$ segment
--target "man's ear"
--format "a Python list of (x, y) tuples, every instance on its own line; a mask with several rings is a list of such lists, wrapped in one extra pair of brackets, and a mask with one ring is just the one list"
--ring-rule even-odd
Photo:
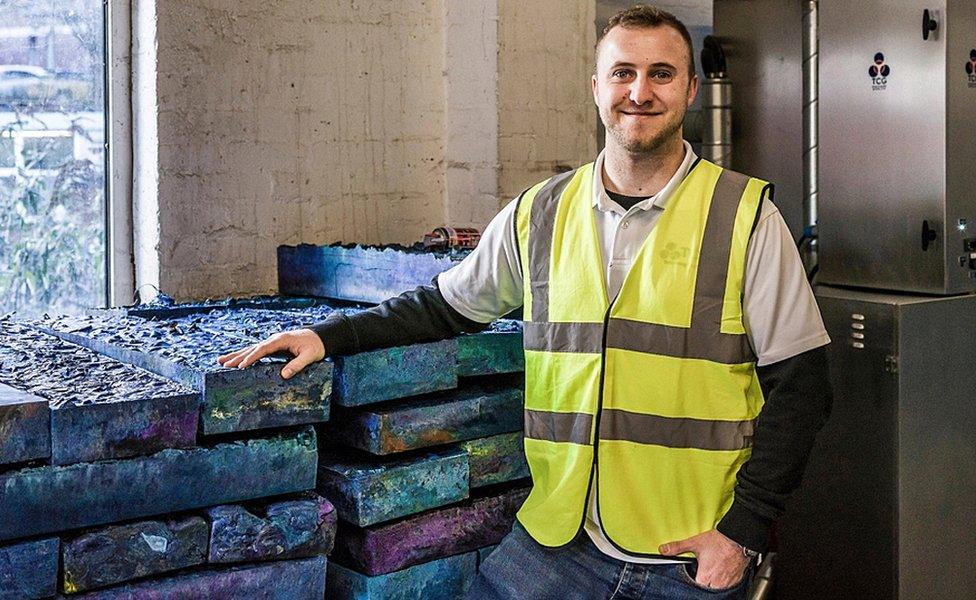
[(591, 77), (591, 84), (592, 92), (594, 103), (599, 108), (598, 91), (597, 78), (595, 72)]
[(693, 104), (697, 94), (699, 87), (699, 79), (696, 73), (692, 77), (689, 83), (689, 88), (687, 102), (687, 106), (689, 107)]

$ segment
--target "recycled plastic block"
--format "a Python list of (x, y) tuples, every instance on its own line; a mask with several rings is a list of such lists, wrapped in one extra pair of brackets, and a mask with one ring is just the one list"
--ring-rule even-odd
[(330, 362), (316, 362), (291, 379), (285, 380), (279, 375), (286, 359), (270, 357), (246, 370), (219, 367), (217, 360), (218, 355), (255, 343), (267, 335), (295, 326), (296, 316), (284, 312), (243, 309), (238, 311), (208, 312), (162, 321), (115, 315), (109, 313), (86, 317), (62, 317), (45, 321), (43, 325), (46, 330), (66, 340), (113, 358), (185, 384), (202, 394), (202, 431), (207, 435), (320, 422), (328, 420), (333, 366)]
[(3, 321), (0, 326), (0, 379), (22, 390), (47, 399), (50, 411), (49, 433), (40, 436), (41, 444), (48, 435), (50, 440), (50, 463), (58, 465), (151, 454), (163, 449), (189, 447), (195, 443), (199, 410), (197, 394), (191, 389), (148, 372), (102, 356), (91, 350), (70, 344), (22, 323)]
[(356, 302), (377, 303), (422, 285), (428, 285), (435, 276), (457, 264), (468, 252), (437, 253), (398, 246), (379, 248), (366, 247), (320, 246), (303, 244), (296, 246), (279, 246), (277, 251), (279, 293), (302, 296), (316, 296)]
[[(340, 405), (353, 406), (399, 398), (456, 387), (457, 341), (446, 341), (377, 350), (336, 358), (333, 380), (333, 400)], [(217, 337), (234, 340), (235, 348), (258, 341), (278, 331), (303, 327), (324, 320), (338, 310), (352, 315), (360, 310), (350, 308), (336, 309), (324, 304), (324, 299), (269, 298), (265, 301), (250, 303), (245, 300), (230, 299), (212, 304), (175, 305), (170, 308), (137, 313), (152, 315), (155, 320), (179, 328), (199, 328)], [(260, 310), (247, 308), (254, 303)]]
[(50, 413), (47, 400), (27, 392), (0, 383), (0, 465), (22, 462), (50, 457)]
[(68, 594), (112, 585), (192, 566), (203, 564), (206, 560), (208, 537), (207, 523), (202, 517), (192, 516), (166, 522), (156, 520), (139, 522), (102, 528), (65, 541), (62, 551), (63, 577), (63, 590)]
[(59, 538), (51, 538), (31, 541), (0, 547), (0, 600), (30, 600), (53, 597), (57, 591), (59, 551)]
[(218, 506), (207, 511), (210, 521), (210, 538), (208, 559), (210, 563), (228, 563), (303, 557), (328, 554), (332, 549), (335, 537), (337, 516), (334, 506), (326, 499), (311, 493), (308, 498), (272, 503), (262, 508), (263, 517), (238, 505)]
[(456, 600), (464, 598), (476, 574), (477, 552), (471, 552), (418, 565), (388, 574), (370, 577), (330, 561), (327, 582), (327, 597), (331, 600)]
[(522, 330), (519, 322), (510, 320), (500, 320), (493, 323), (491, 329), (475, 334), (458, 336), (458, 375), (462, 377), (520, 372), (524, 371), (524, 358)]
[(482, 548), (477, 551), (477, 562), (478, 570), (480, 573), (481, 566), (488, 557), (498, 548), (498, 544)]
[(475, 385), (464, 388), (424, 396), (416, 400), (387, 403), (354, 409), (339, 409), (333, 420), (325, 429), (330, 440), (375, 454), (382, 455), (520, 430), (522, 426), (524, 401), (521, 387), (490, 385)]
[[(281, 310), (296, 309), (304, 309), (325, 304), (327, 299), (311, 297), (285, 296), (275, 296), (267, 295), (247, 297), (233, 297), (200, 302), (176, 303), (169, 297), (161, 293), (155, 300), (149, 303), (105, 310), (120, 314), (148, 319), (171, 319), (196, 314), (217, 311), (245, 309)], [(104, 311), (95, 311), (96, 314)]]
[(438, 342), (389, 348), (336, 358), (337, 371), (333, 398), (337, 404), (348, 407), (361, 405), (457, 387), (458, 383), (456, 366), (458, 353), (457, 340), (445, 340)]
[(470, 480), (469, 484), (472, 489), (528, 477), (530, 474), (524, 451), (523, 433), (519, 431), (514, 433), (509, 433), (466, 441), (459, 445), (468, 453)]
[(327, 560), (323, 555), (311, 558), (271, 562), (233, 567), (211, 568), (158, 579), (154, 579), (69, 597), (78, 600), (237, 600), (322, 600), (326, 587)]
[(370, 576), (386, 574), (429, 561), (476, 550), (483, 547), (496, 544), (511, 530), (516, 513), (528, 495), (529, 487), (518, 487), (469, 500), (457, 505), (437, 509), (402, 519), (362, 529), (342, 522), (339, 527), (333, 559), (343, 565)]
[(320, 459), (317, 491), (332, 501), (341, 519), (363, 527), (460, 501), (468, 497), (468, 471), (467, 454), (461, 449), (450, 448), (435, 451), (416, 453), (384, 459), (365, 454), (333, 450), (326, 451)]
[(308, 490), (315, 486), (317, 454), (315, 432), (310, 426), (298, 432), (184, 450), (168, 449), (147, 457), (20, 469), (0, 474), (0, 540), (5, 540), (109, 523), (191, 509)]

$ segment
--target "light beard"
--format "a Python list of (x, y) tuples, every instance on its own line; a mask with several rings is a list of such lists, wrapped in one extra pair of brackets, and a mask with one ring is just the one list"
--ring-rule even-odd
[(610, 119), (603, 118), (604, 125), (607, 132), (620, 148), (631, 154), (641, 155), (656, 154), (673, 142), (676, 137), (680, 138), (685, 113), (681, 113), (678, 117), (664, 124), (663, 128), (648, 140), (639, 140), (628, 138), (617, 123), (607, 124)]

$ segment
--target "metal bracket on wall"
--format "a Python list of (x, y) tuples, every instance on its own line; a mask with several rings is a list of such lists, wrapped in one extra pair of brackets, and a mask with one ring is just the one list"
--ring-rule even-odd
[(894, 355), (887, 355), (885, 358), (885, 372), (892, 373), (898, 373), (898, 365), (899, 361), (898, 356)]

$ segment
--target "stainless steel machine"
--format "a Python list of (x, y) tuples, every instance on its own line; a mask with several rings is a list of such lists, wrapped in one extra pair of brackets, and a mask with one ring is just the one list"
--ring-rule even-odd
[(817, 297), (831, 339), (830, 368), (835, 399), (832, 414), (815, 447), (802, 484), (778, 528), (778, 554), (774, 579), (777, 600), (967, 599), (976, 597), (976, 376), (971, 353), (976, 344), (976, 295), (930, 297), (819, 287)]
[[(829, 347), (834, 410), (815, 447), (802, 484), (778, 525), (774, 585), (776, 599), (976, 599), (976, 303), (976, 139), (976, 0), (821, 1), (715, 0), (714, 32), (728, 52), (730, 77), (737, 91), (733, 109), (733, 168), (777, 182), (777, 204), (795, 232), (811, 228), (797, 216), (812, 217), (819, 231), (819, 270), (816, 293), (832, 343)], [(804, 41), (811, 9), (816, 16), (814, 51)], [(810, 75), (819, 82), (812, 95), (799, 84)], [(814, 130), (807, 132), (805, 109), (815, 106)], [(799, 208), (800, 196), (815, 200), (814, 210)]]
[(973, 1), (863, 0), (856, 2), (829, 0), (819, 2), (820, 59), (819, 63), (820, 283), (934, 294), (966, 293), (976, 290), (976, 89), (966, 67), (976, 46), (976, 5)]

